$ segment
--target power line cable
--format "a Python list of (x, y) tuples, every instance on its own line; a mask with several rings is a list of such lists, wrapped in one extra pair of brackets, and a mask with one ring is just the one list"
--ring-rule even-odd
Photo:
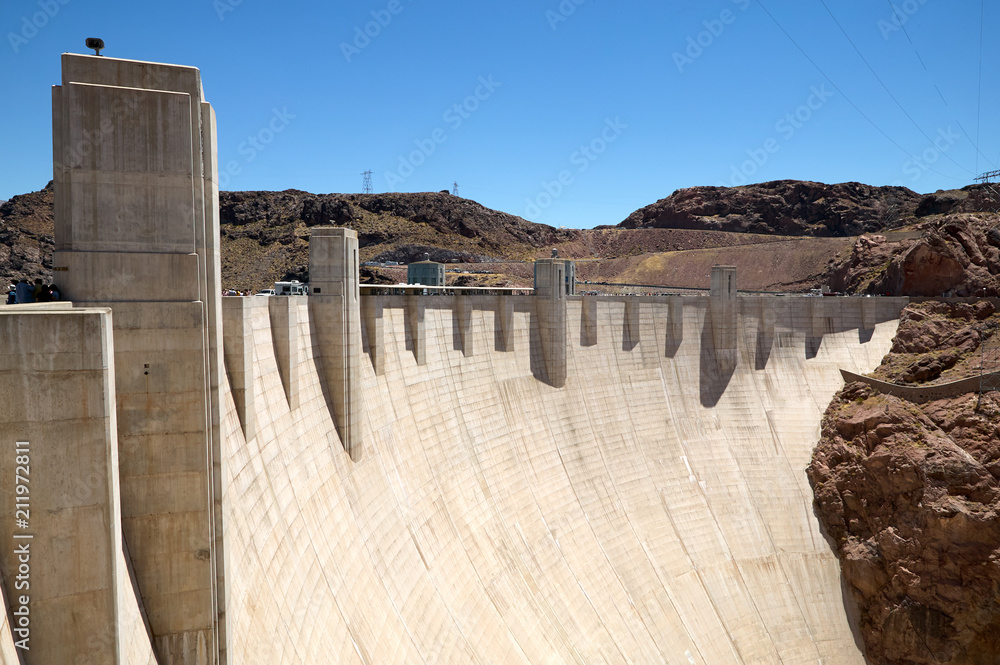
[(758, 4), (762, 9), (781, 31), (813, 66), (844, 98), (869, 124), (908, 157), (916, 161), (929, 170), (943, 177), (961, 182), (963, 180), (945, 174), (924, 163), (904, 148), (883, 130), (866, 114), (853, 101), (825, 72), (808, 54), (767, 9), (763, 4), (762, 0), (757, 0)]
[[(886, 0), (896, 20), (896, 23), (902, 31), (913, 50), (914, 54), (924, 70), (928, 78), (930, 85), (934, 88), (942, 102), (948, 110), (955, 118), (956, 123), (970, 144), (976, 145), (978, 141), (974, 141), (951, 106), (937, 83), (905, 26), (905, 21), (900, 17), (897, 7), (892, 4), (892, 0)], [(977, 147), (977, 152), (989, 161), (989, 158)], [(1000, 163), (1000, 158), (996, 161)]]
[(977, 128), (976, 147), (977, 151), (976, 160), (976, 175), (978, 175), (978, 155), (980, 143), (981, 116), (982, 96), (982, 78), (983, 44), (984, 10), (985, 0), (981, 0), (981, 13), (979, 61), (978, 86), (977, 113)]
[[(934, 144), (934, 142), (907, 111), (876, 72), (846, 31), (827, 4), (825, 0), (819, 0), (842, 33), (879, 83), (897, 106), (929, 143)], [(946, 152), (942, 151), (942, 154), (962, 170), (968, 171), (968, 169), (960, 165)], [(971, 175), (978, 175), (978, 163), (977, 171)]]

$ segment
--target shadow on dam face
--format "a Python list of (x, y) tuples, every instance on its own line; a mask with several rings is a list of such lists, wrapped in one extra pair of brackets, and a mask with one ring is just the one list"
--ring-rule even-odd
[(546, 370), (545, 355), (541, 338), (540, 325), (540, 315), (532, 308), (529, 313), (529, 349), (530, 367), (533, 377), (538, 380), (549, 385), (552, 385)]
[(770, 357), (774, 342), (774, 334), (773, 329), (769, 330), (760, 329), (756, 334), (755, 357), (754, 370), (765, 370)]
[(711, 308), (707, 308), (702, 328), (699, 359), (699, 395), (702, 406), (709, 408), (715, 407), (726, 390), (733, 376), (737, 363), (738, 353), (736, 348), (720, 349), (716, 347), (713, 332), (715, 324)]

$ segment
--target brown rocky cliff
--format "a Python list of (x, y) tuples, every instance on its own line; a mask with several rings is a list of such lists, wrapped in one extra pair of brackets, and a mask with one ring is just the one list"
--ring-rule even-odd
[[(358, 230), (362, 260), (409, 262), (430, 252), (432, 260), (474, 263), (499, 259), (515, 262), (545, 256), (554, 245), (568, 258), (602, 259), (580, 265), (581, 280), (701, 286), (714, 259), (707, 254), (688, 262), (654, 255), (661, 253), (749, 245), (746, 250), (728, 251), (721, 260), (741, 265), (768, 263), (774, 279), (763, 280), (756, 288), (807, 289), (826, 284), (840, 292), (922, 296), (999, 294), (1000, 214), (1000, 197), (991, 185), (920, 196), (903, 188), (881, 188), (853, 183), (832, 185), (791, 180), (734, 188), (699, 187), (681, 190), (632, 214), (621, 226), (584, 231), (556, 229), (483, 207), (475, 202), (445, 193), (315, 194), (294, 190), (279, 192), (222, 192), (220, 196), (223, 284), (234, 289), (256, 289), (281, 278), (307, 279), (309, 226), (342, 225)], [(24, 277), (51, 280), (52, 222), (52, 189), (15, 197), (0, 206), (0, 280)], [(855, 242), (853, 251), (841, 245), (821, 251), (795, 242), (764, 249), (762, 243), (783, 240), (777, 235), (822, 236), (823, 242), (849, 243), (838, 239), (841, 235), (882, 229), (887, 224), (902, 224), (910, 231), (866, 235)], [(530, 273), (512, 265), (498, 269), (493, 282), (530, 284)], [(365, 279), (399, 281), (402, 273), (371, 268)]]
[[(824, 416), (821, 438), (807, 472), (814, 489), (816, 511), (841, 561), (843, 574), (858, 609), (868, 660), (879, 665), (913, 665), (917, 663), (976, 665), (999, 662), (1000, 652), (1000, 393), (986, 393), (978, 410), (976, 393), (919, 403), (879, 394), (863, 383), (851, 383), (837, 394)], [(911, 306), (904, 314), (893, 349), (876, 373), (885, 380), (917, 382), (918, 370), (949, 354), (954, 356), (945, 362), (950, 377), (931, 371), (930, 381), (977, 373), (981, 325), (998, 323), (993, 303), (975, 305), (932, 303)]]
[[(307, 277), (309, 227), (320, 225), (349, 226), (359, 232), (362, 260), (391, 260), (403, 263), (422, 258), (427, 251), (439, 262), (454, 259), (473, 262), (492, 258), (525, 259), (545, 247), (576, 241), (581, 232), (536, 224), (445, 193), (383, 194), (365, 195), (339, 194), (316, 195), (296, 190), (279, 192), (220, 192), (222, 275), (226, 287), (255, 290), (279, 279)], [(51, 185), (40, 191), (14, 197), (0, 206), (0, 281), (39, 277), (51, 282), (51, 257), (53, 246), (53, 191)]]
[(852, 236), (893, 227), (912, 217), (922, 196), (904, 187), (877, 187), (856, 183), (827, 184), (804, 181), (783, 180), (738, 187), (695, 187), (678, 190), (669, 196), (634, 212), (618, 226), (625, 228), (675, 228), (764, 233), (797, 236), (835, 237)]
[(969, 213), (961, 212), (928, 217), (914, 228), (913, 236), (894, 241), (893, 234), (875, 234), (858, 238), (849, 260), (836, 268), (831, 279), (831, 288), (836, 291), (855, 294), (923, 296), (993, 297), (1000, 295), (1000, 215), (990, 212)]
[(47, 283), (52, 282), (51, 255), (53, 243), (53, 196), (52, 183), (41, 191), (15, 196), (0, 205), (0, 287), (5, 287), (13, 281), (26, 277), (31, 281), (40, 277)]
[[(443, 193), (329, 194), (318, 195), (296, 190), (287, 190), (280, 192), (220, 192), (220, 216), (222, 240), (223, 281), (237, 288), (254, 288), (279, 279), (292, 277), (305, 281), (308, 277), (308, 246), (309, 228), (315, 226), (347, 226), (358, 232), (361, 261), (393, 261), (404, 263), (422, 259), (426, 252), (436, 261), (478, 262), (498, 259), (523, 260), (545, 247), (577, 240), (581, 231), (557, 229), (484, 207), (474, 201)], [(370, 273), (365, 280), (374, 281), (378, 276)]]

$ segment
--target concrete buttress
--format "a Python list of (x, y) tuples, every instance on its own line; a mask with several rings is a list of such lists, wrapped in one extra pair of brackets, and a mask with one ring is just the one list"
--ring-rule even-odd
[(225, 662), (225, 580), (220, 501), (222, 462), (219, 449), (221, 350), (219, 235), (214, 114), (204, 99), (199, 71), (195, 68), (64, 53), (62, 57), (62, 85), (53, 87), (53, 127), (55, 214), (54, 276), (65, 297), (80, 305), (112, 308), (122, 524), (161, 664), (212, 665)]
[(309, 304), (311, 320), (314, 326), (316, 353), (321, 368), (330, 409), (344, 448), (355, 461), (360, 459), (361, 400), (357, 398), (360, 382), (358, 371), (361, 354), (361, 327), (359, 281), (358, 241), (356, 231), (343, 228), (315, 227), (312, 231), (309, 254), (310, 282)]

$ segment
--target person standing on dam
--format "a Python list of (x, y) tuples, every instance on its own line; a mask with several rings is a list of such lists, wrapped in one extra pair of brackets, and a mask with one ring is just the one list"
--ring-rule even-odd
[(15, 290), (15, 299), (17, 304), (22, 304), (31, 303), (35, 301), (33, 293), (33, 287), (28, 283), (27, 279), (22, 278), (18, 283)]

